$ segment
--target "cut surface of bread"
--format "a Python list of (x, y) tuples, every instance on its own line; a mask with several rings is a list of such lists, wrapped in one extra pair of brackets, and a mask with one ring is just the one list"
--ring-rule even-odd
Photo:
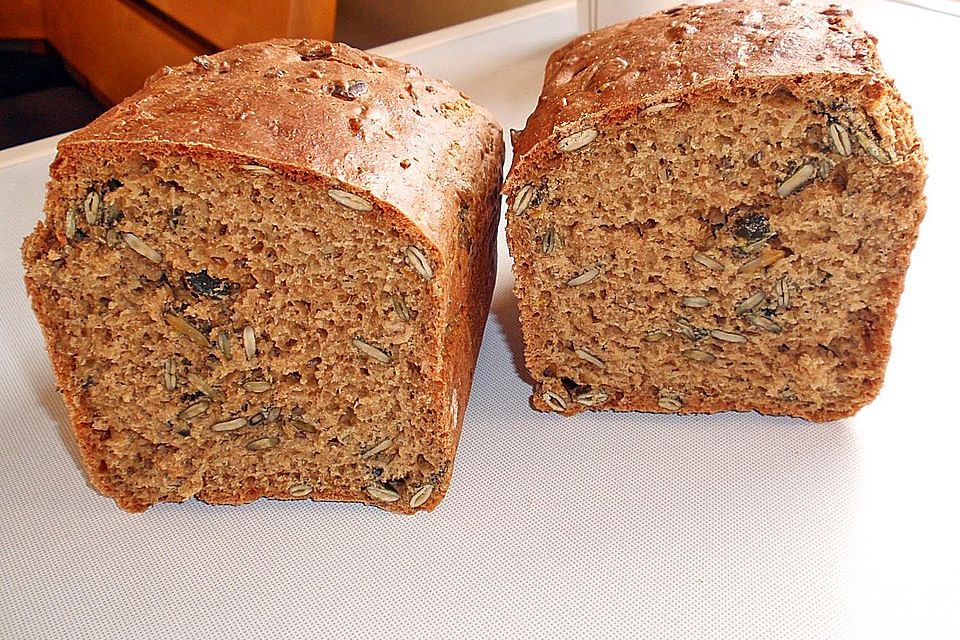
[(499, 128), (486, 112), (448, 85), (406, 65), (327, 42), (274, 41), (233, 49), (157, 75), (142, 91), (62, 143), (51, 171), (44, 221), (24, 243), (27, 283), (93, 484), (128, 511), (193, 497), (212, 503), (240, 504), (260, 497), (360, 501), (403, 512), (434, 508), (447, 489), (493, 284), (502, 146)]
[(684, 6), (586, 35), (552, 54), (539, 107), (514, 140), (515, 158), (508, 180), (508, 240), (514, 262), (527, 368), (537, 384), (532, 401), (537, 409), (571, 414), (588, 408), (682, 413), (748, 410), (824, 421), (850, 415), (875, 397), (882, 383), (896, 308), (924, 207), (925, 159), (907, 107), (880, 66), (872, 40), (843, 9), (730, 1), (701, 7)]

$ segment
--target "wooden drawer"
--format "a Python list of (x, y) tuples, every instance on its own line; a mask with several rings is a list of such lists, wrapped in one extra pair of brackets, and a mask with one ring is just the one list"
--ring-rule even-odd
[(0, 39), (23, 39), (38, 40), (43, 38), (41, 3), (40, 0), (2, 0), (2, 6), (0, 6)]
[(221, 49), (244, 43), (279, 37), (307, 37), (325, 39), (333, 39), (336, 7), (336, 0), (231, 0), (227, 2), (220, 0), (149, 0), (150, 4), (187, 28), (198, 34)]
[(144, 80), (162, 66), (183, 64), (199, 53), (206, 53), (204, 46), (132, 4), (118, 0), (44, 0), (44, 12), (46, 37), (68, 63), (88, 81), (94, 93), (106, 103), (116, 103), (142, 87)]
[(195, 55), (208, 53), (240, 43), (289, 36), (332, 38), (335, 0), (178, 0), (153, 0), (152, 4), (135, 0), (43, 0), (46, 38), (73, 68), (88, 81), (93, 92), (105, 103), (114, 104), (139, 89), (147, 77), (164, 65), (174, 66), (187, 62)]

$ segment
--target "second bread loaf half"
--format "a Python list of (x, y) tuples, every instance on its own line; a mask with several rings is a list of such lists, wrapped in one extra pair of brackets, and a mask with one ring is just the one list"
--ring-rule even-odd
[(447, 489), (494, 281), (503, 146), (500, 128), (489, 113), (448, 84), (401, 63), (330, 42), (279, 40), (244, 46), (159, 72), (144, 89), (61, 143), (51, 173), (44, 220), (24, 243), (26, 279), (92, 484), (129, 511), (195, 497), (211, 503), (244, 503), (260, 497), (360, 501), (403, 512), (434, 508)]
[(509, 246), (513, 257), (527, 366), (536, 383), (535, 408), (571, 414), (588, 408), (689, 413), (735, 409), (824, 420), (851, 415), (877, 395), (890, 351), (890, 336), (909, 258), (924, 211), (925, 160), (909, 109), (880, 65), (873, 40), (844, 9), (814, 8), (795, 3), (727, 1), (700, 7), (682, 6), (583, 36), (551, 55), (539, 104), (514, 142), (514, 162), (507, 181)]

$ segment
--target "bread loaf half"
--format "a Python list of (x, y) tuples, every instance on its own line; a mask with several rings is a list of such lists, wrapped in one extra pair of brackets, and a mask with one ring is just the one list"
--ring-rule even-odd
[(509, 246), (514, 260), (527, 367), (537, 384), (534, 407), (569, 414), (588, 408), (682, 413), (745, 409), (824, 421), (850, 415), (874, 398), (882, 384), (896, 308), (923, 211), (924, 157), (909, 110), (882, 69), (872, 40), (845, 10), (773, 1), (733, 1), (698, 7), (683, 6), (582, 36), (551, 55), (539, 104), (514, 142), (514, 162), (507, 181)]
[(244, 503), (260, 497), (363, 501), (402, 513), (435, 507), (448, 485), (495, 276), (495, 247), (503, 150), (501, 132), (491, 115), (445, 82), (424, 76), (414, 67), (329, 42), (278, 40), (236, 48), (155, 74), (144, 89), (60, 144), (46, 198), (45, 219), (23, 245), (26, 281), (93, 485), (128, 511), (193, 497), (212, 503)]

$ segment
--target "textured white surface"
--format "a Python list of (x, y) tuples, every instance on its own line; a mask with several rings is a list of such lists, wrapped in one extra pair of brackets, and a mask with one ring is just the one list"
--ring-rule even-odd
[[(960, 168), (953, 87), (960, 20), (901, 6), (863, 3), (862, 18), (880, 37), (883, 59), (914, 108), (930, 156), (929, 209), (903, 298), (887, 383), (879, 399), (853, 419), (826, 425), (734, 414), (692, 418), (599, 414), (563, 419), (528, 409), (529, 389), (517, 373), (519, 338), (505, 247), (496, 295), (448, 498), (434, 513), (407, 518), (353, 505), (260, 502), (235, 509), (192, 502), (128, 515), (85, 485), (40, 336), (23, 291), (18, 245), (39, 217), (49, 155), (0, 170), (0, 280), (4, 293), (0, 324), (0, 638), (532, 638), (938, 638), (960, 638), (960, 519), (957, 512), (959, 424), (954, 409), (960, 354), (955, 337), (960, 226), (954, 187)], [(571, 6), (405, 56), (431, 72), (447, 77), (496, 111), (506, 126), (519, 127), (535, 103), (545, 57), (575, 32), (575, 9)]]

